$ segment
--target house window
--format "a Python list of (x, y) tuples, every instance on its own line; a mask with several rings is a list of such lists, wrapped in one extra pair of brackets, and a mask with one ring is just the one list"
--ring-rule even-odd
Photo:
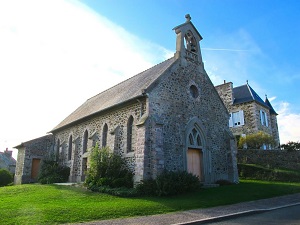
[(244, 115), (243, 110), (241, 110), (239, 111), (230, 113), (229, 126), (230, 127), (234, 127), (243, 126), (244, 124)]
[(107, 145), (107, 139), (108, 127), (106, 123), (105, 124), (103, 128), (102, 137), (102, 147), (106, 147)]
[(131, 115), (128, 120), (127, 127), (127, 153), (132, 152), (133, 150), (132, 146), (133, 132), (133, 118)]
[(72, 152), (72, 141), (73, 143), (72, 138), (72, 134), (69, 138), (68, 154), (68, 160), (71, 160)]
[(88, 132), (86, 129), (84, 133), (83, 144), (83, 152), (84, 154), (87, 150), (88, 138)]
[(262, 125), (268, 127), (268, 121), (267, 114), (264, 110), (260, 110), (260, 114), (261, 122)]

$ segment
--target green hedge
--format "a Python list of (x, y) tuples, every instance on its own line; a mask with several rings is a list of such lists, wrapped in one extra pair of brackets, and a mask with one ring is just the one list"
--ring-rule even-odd
[(261, 180), (272, 181), (293, 182), (299, 182), (300, 180), (300, 170), (299, 172), (290, 170), (282, 169), (272, 169), (253, 164), (238, 164), (238, 169), (240, 178), (245, 179), (252, 179)]
[(147, 180), (143, 181), (136, 187), (139, 193), (143, 195), (148, 195), (167, 196), (176, 195), (196, 190), (200, 187), (200, 183), (198, 177), (192, 174), (185, 171), (164, 171), (163, 173), (158, 176), (155, 180)]

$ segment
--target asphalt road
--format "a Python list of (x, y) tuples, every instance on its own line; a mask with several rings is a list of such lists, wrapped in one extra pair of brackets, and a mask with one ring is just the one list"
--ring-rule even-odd
[(203, 223), (201, 224), (222, 225), (257, 225), (255, 224), (262, 225), (300, 225), (300, 205), (288, 207), (283, 208), (269, 211), (261, 213), (244, 216), (239, 217), (230, 219), (223, 220), (223, 221), (207, 223)]

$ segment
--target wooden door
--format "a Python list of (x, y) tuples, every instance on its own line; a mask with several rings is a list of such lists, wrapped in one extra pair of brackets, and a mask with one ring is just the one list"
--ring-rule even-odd
[(33, 179), (37, 179), (39, 171), (40, 165), (40, 159), (36, 159), (36, 158), (32, 160), (32, 164), (31, 177)]
[(202, 180), (202, 151), (199, 149), (188, 149), (187, 156), (187, 164), (188, 172), (193, 174), (199, 177), (200, 181)]

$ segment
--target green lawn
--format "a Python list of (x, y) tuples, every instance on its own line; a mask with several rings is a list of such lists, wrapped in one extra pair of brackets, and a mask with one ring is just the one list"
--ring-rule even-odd
[(300, 183), (288, 183), (257, 181), (250, 181), (246, 180), (237, 185), (222, 186), (217, 188), (202, 189), (196, 192), (174, 197), (167, 197), (163, 198), (153, 197), (148, 197), (124, 198), (112, 196), (106, 194), (94, 193), (80, 188), (63, 186), (49, 185), (41, 185), (35, 184), (4, 187), (0, 188), (0, 224), (56, 224), (108, 219), (126, 217), (164, 213), (197, 208), (204, 208), (247, 201), (300, 192)]

